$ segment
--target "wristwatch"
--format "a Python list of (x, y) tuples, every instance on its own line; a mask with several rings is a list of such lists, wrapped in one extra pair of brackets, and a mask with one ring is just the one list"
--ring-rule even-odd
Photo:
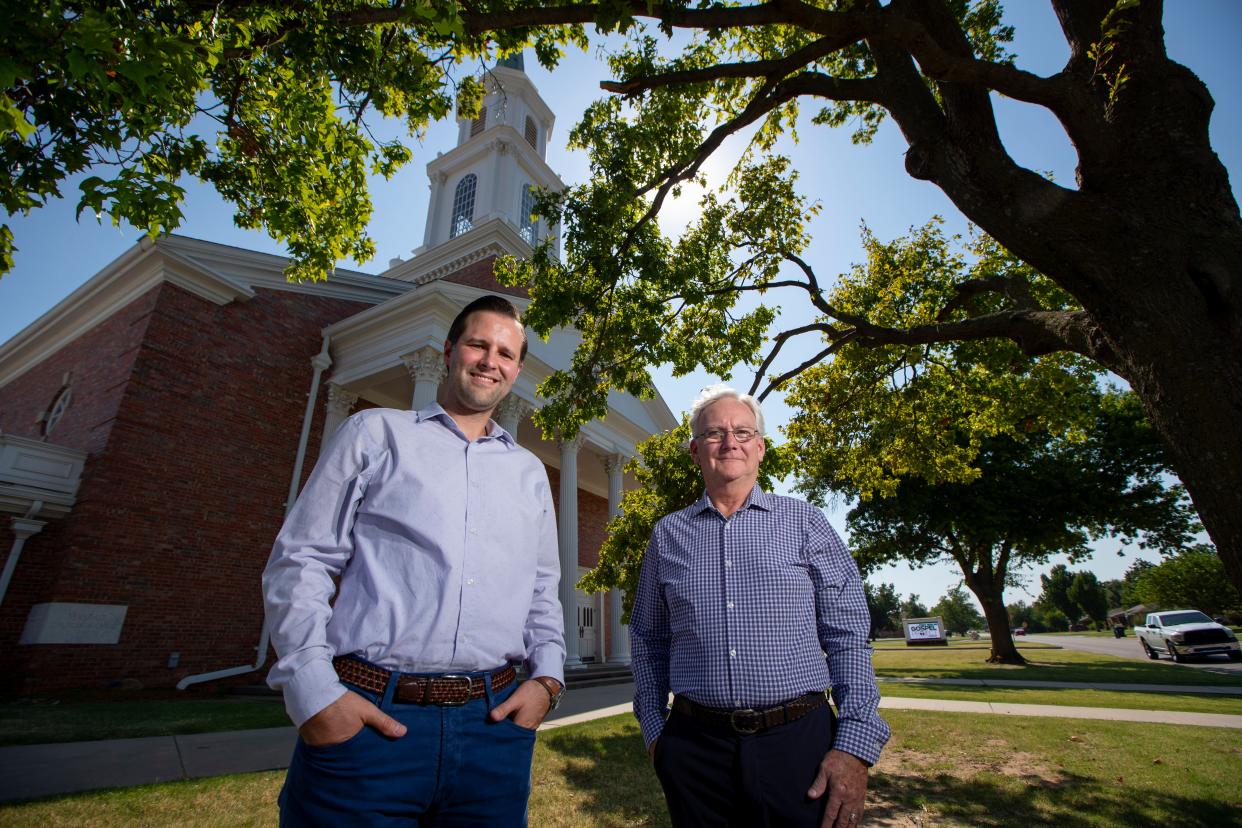
[(560, 682), (549, 676), (537, 676), (532, 679), (541, 685), (548, 692), (550, 699), (549, 713), (557, 708), (565, 692), (565, 686)]

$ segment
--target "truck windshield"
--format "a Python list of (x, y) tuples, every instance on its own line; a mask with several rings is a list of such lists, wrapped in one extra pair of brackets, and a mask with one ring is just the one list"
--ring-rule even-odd
[(1211, 618), (1201, 612), (1195, 611), (1186, 611), (1159, 615), (1163, 626), (1175, 626), (1184, 624), (1201, 623), (1213, 623)]

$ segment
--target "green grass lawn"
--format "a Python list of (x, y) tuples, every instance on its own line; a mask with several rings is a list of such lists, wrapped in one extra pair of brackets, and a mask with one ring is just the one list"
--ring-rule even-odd
[[(1214, 828), (1236, 824), (1242, 804), (1242, 742), (1236, 732), (1216, 728), (885, 710), (895, 735), (872, 774), (866, 823), (934, 828), (954, 826), (1078, 828), (1151, 825)], [(632, 716), (620, 716), (541, 733), (536, 749), (530, 824), (544, 826), (668, 826), (662, 798)], [(0, 807), (0, 825), (149, 826), (275, 826), (276, 800), (284, 773), (271, 772), (69, 796), (35, 803)]]
[[(149, 694), (86, 698), (70, 697), (55, 703), (18, 700), (0, 703), (0, 745), (30, 744), (192, 733), (285, 726), (289, 724), (278, 698), (176, 695), (171, 697)], [(988, 643), (954, 638), (948, 647), (906, 647), (901, 639), (877, 641), (874, 662), (877, 675), (887, 677), (959, 678), (992, 681), (1018, 680), (1230, 686), (1242, 688), (1240, 679), (1205, 671), (1185, 669), (1168, 663), (1126, 659), (1022, 642), (1019, 649), (1029, 661), (1025, 666), (987, 664)], [(1119, 692), (951, 687), (928, 688), (888, 682), (882, 687), (885, 695), (1025, 703), (1131, 707), (1143, 709), (1176, 709), (1210, 712), (1238, 713), (1239, 701), (1227, 698)]]
[(279, 698), (184, 697), (174, 698), (120, 698), (113, 700), (66, 700), (55, 703), (18, 700), (0, 703), (0, 745), (32, 744), (196, 733), (286, 726), (290, 724)]
[(896, 682), (880, 682), (881, 696), (894, 697), (943, 699), (1012, 704), (1030, 704), (1177, 711), (1238, 715), (1242, 715), (1242, 696), (1224, 696), (1189, 693), (1155, 693), (1070, 689), (1047, 689), (908, 684)]
[(1099, 654), (1022, 644), (1018, 650), (1028, 662), (1022, 666), (986, 663), (987, 647), (978, 649), (966, 646), (944, 648), (904, 647), (882, 647), (875, 650), (873, 661), (877, 675), (895, 677), (955, 678), (1003, 681), (1007, 680), (1226, 686), (1242, 686), (1242, 679), (1206, 671), (1187, 669), (1170, 663), (1130, 659)]

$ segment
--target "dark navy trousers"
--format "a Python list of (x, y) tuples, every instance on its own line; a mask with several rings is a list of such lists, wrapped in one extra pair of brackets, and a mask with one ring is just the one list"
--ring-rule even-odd
[(371, 701), (408, 728), (405, 737), (389, 739), (368, 726), (345, 743), (315, 748), (298, 739), (279, 802), (281, 826), (407, 826), (455, 828), (469, 826), (525, 826), (535, 733), (510, 721), (490, 722), (488, 712), (516, 689), (516, 683), (493, 695), (488, 674), (488, 696), (457, 707), (393, 703), (390, 690), (382, 697), (349, 685), (350, 689)]
[(677, 711), (671, 712), (655, 748), (654, 764), (675, 828), (756, 828), (764, 826), (820, 828), (828, 800), (826, 793), (815, 801), (806, 796), (822, 760), (833, 744), (836, 715), (827, 703), (795, 721), (749, 735), (738, 734), (703, 723)]

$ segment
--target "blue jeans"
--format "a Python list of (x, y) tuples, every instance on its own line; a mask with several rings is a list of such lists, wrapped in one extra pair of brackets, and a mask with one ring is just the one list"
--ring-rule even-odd
[(394, 703), (391, 689), (382, 697), (351, 686), (351, 690), (370, 700), (409, 729), (404, 737), (390, 740), (369, 726), (342, 744), (312, 748), (299, 738), (279, 800), (282, 826), (462, 826), (525, 826), (535, 732), (507, 720), (491, 722), (487, 713), (516, 689), (517, 682), (492, 695), (488, 676), (488, 695), (458, 707)]

